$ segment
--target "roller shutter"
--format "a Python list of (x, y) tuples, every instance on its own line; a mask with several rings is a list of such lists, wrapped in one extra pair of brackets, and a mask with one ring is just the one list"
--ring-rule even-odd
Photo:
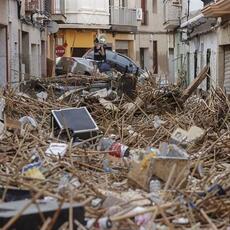
[(225, 58), (224, 67), (224, 87), (226, 91), (227, 94), (230, 95), (230, 46), (226, 46), (228, 47), (225, 47), (224, 54)]

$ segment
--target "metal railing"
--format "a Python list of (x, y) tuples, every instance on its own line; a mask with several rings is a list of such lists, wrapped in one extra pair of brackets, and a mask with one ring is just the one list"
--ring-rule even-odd
[(133, 26), (137, 26), (137, 22), (136, 9), (131, 9), (124, 7), (112, 7), (114, 6), (110, 7), (110, 24), (113, 25), (118, 25)]
[(66, 11), (66, 5), (65, 0), (53, 0), (53, 14), (60, 14), (65, 15)]

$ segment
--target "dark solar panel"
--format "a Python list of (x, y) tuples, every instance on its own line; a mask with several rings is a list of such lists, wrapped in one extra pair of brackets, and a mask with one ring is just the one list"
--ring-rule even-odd
[(67, 129), (67, 128), (71, 130), (75, 133), (91, 131), (98, 130), (98, 128), (96, 124), (85, 106), (80, 108), (71, 108), (59, 110), (53, 110), (52, 113), (56, 121), (61, 129)]

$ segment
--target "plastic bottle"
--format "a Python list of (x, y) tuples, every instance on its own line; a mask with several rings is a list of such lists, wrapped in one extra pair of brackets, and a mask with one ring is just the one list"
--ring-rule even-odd
[(103, 168), (104, 172), (109, 173), (113, 170), (110, 168), (110, 163), (108, 159), (104, 159), (103, 162)]
[(108, 151), (108, 153), (112, 156), (119, 158), (128, 157), (129, 155), (129, 150), (128, 146), (125, 145), (111, 138), (102, 138), (100, 141), (97, 149), (100, 151)]
[(161, 189), (161, 182), (159, 180), (155, 179), (153, 180), (151, 180), (149, 185), (149, 189), (150, 193), (155, 193), (160, 191)]

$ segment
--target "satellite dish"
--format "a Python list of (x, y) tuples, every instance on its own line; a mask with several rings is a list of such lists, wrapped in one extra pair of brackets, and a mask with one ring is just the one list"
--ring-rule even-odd
[(107, 40), (107, 38), (105, 34), (100, 34), (98, 37), (99, 42), (102, 44), (106, 44)]
[(54, 21), (50, 21), (47, 26), (48, 32), (52, 34), (57, 33), (59, 29), (59, 25), (55, 22)]

